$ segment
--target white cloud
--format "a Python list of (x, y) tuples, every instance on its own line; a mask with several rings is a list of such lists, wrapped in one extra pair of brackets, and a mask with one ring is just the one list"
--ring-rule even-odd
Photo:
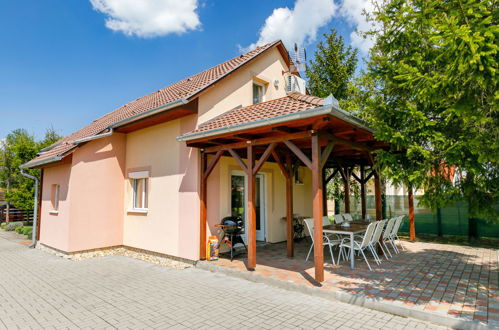
[(372, 30), (374, 26), (373, 26), (372, 22), (368, 22), (364, 13), (364, 12), (369, 14), (373, 12), (374, 6), (372, 0), (343, 0), (339, 10), (339, 14), (357, 29), (350, 34), (352, 46), (359, 48), (361, 52), (367, 54), (374, 43), (374, 39), (370, 36), (363, 38), (359, 33), (363, 33)]
[(197, 0), (89, 0), (95, 10), (107, 15), (106, 22), (106, 27), (115, 31), (120, 31), (127, 35), (133, 35), (141, 37), (152, 37), (163, 36), (172, 33), (183, 33), (189, 30), (197, 29), (200, 25), (200, 20), (196, 12), (197, 6)]
[(336, 12), (337, 8), (336, 4), (331, 0), (296, 0), (293, 10), (286, 7), (274, 9), (273, 13), (267, 18), (259, 33), (259, 38), (257, 42), (250, 45), (246, 48), (248, 50), (275, 40), (281, 39), (290, 50), (296, 42), (300, 47), (315, 41), (318, 29), (327, 24), (332, 18)]

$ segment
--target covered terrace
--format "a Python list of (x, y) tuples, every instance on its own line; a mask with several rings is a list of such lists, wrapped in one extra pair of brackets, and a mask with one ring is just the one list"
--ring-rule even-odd
[[(344, 182), (345, 200), (345, 212), (349, 214), (349, 182), (352, 175), (361, 185), (362, 217), (366, 219), (366, 182), (373, 177), (375, 184), (376, 219), (381, 220), (381, 186), (380, 177), (375, 167), (375, 150), (388, 148), (388, 144), (374, 138), (372, 130), (362, 121), (339, 108), (333, 97), (322, 99), (311, 96), (292, 93), (285, 97), (231, 110), (201, 125), (195, 130), (179, 137), (178, 140), (186, 142), (187, 146), (199, 148), (201, 153), (200, 193), (200, 256), (202, 260), (206, 254), (207, 225), (207, 179), (222, 156), (232, 156), (248, 177), (247, 220), (247, 229), (248, 253), (246, 266), (250, 271), (257, 267), (256, 230), (256, 209), (255, 205), (256, 177), (264, 162), (276, 162), (286, 181), (286, 228), (287, 238), (286, 245), (287, 257), (294, 258), (293, 221), (293, 168), (298, 161), (312, 172), (312, 195), (314, 227), (314, 277), (317, 282), (324, 282), (324, 256), (322, 242), (322, 230), (323, 216), (327, 214), (325, 185), (336, 175), (340, 174)], [(334, 168), (333, 172), (326, 178), (325, 173), (327, 168)], [(357, 175), (352, 169), (359, 168)]]

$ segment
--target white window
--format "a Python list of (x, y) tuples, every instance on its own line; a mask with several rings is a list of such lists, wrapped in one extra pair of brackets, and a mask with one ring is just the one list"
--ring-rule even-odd
[(135, 172), (129, 173), (129, 177), (131, 181), (132, 189), (132, 210), (148, 210), (148, 183), (149, 171), (142, 171), (140, 172)]
[(51, 189), (51, 198), (52, 210), (54, 211), (58, 211), (59, 202), (60, 186), (61, 185), (56, 184), (52, 184)]
[(256, 104), (265, 101), (265, 89), (263, 85), (253, 82), (253, 104)]

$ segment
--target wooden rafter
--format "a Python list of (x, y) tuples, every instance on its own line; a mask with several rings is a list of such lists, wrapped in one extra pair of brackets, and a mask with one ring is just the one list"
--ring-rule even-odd
[(240, 166), (244, 172), (248, 172), (248, 167), (243, 161), (240, 157), (233, 149), (229, 148), (228, 151)]
[(224, 152), (225, 151), (219, 150), (221, 151), (218, 151), (208, 165), (206, 169), (203, 174), (206, 179), (210, 174), (222, 156)]
[(301, 149), (296, 146), (293, 142), (286, 140), (285, 139), (284, 143), (303, 163), (310, 169), (312, 169), (312, 163), (310, 159), (301, 151)]
[(326, 140), (336, 142), (336, 143), (346, 145), (353, 149), (369, 152), (371, 152), (373, 149), (363, 144), (338, 137), (326, 132), (320, 132), (321, 136)]
[(321, 159), (321, 169), (324, 167), (330, 155), (333, 150), (335, 144), (333, 141), (329, 141), (327, 145), (323, 151), (322, 150)]
[(258, 172), (270, 155), (275, 148), (277, 144), (276, 142), (269, 144), (265, 151), (264, 152), (261, 157), (258, 161), (253, 169), (253, 174), (259, 173)]
[(216, 152), (220, 150), (237, 149), (246, 148), (249, 142), (252, 146), (262, 145), (266, 145), (275, 142), (283, 142), (289, 140), (293, 140), (307, 138), (311, 137), (312, 131), (306, 130), (308, 131), (303, 131), (294, 133), (290, 133), (285, 135), (266, 137), (245, 142), (239, 142), (218, 146), (208, 147), (203, 150), (207, 153), (212, 153)]

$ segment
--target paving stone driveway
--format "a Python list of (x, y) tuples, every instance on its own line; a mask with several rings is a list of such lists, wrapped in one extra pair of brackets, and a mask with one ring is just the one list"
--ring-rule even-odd
[(360, 307), (293, 292), (197, 269), (176, 270), (120, 256), (105, 257), (76, 262), (63, 259), (38, 250), (29, 249), (15, 242), (5, 240), (0, 234), (0, 329), (80, 328), (101, 329), (128, 328), (132, 329), (149, 328), (281, 328), (292, 328), (393, 329), (416, 329), (439, 328), (430, 324), (367, 309)]

